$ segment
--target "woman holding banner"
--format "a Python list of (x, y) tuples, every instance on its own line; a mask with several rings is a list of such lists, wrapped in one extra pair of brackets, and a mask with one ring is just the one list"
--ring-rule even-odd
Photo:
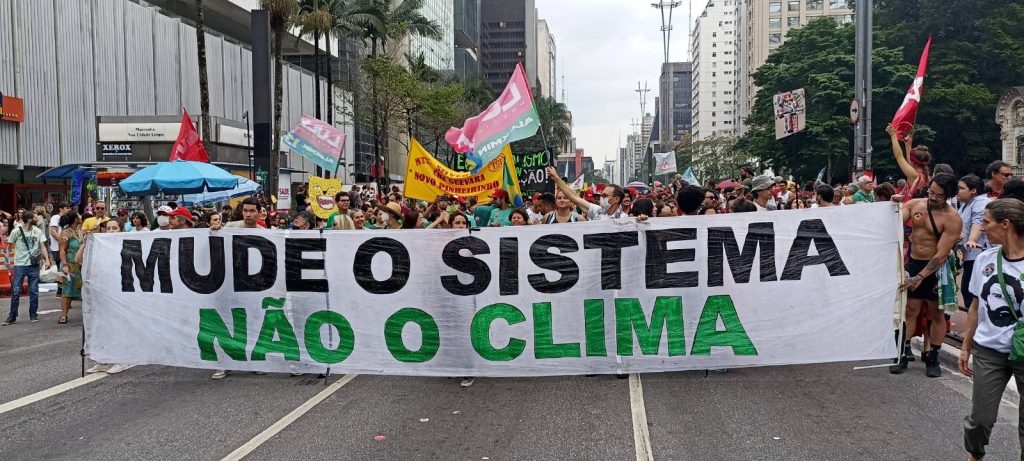
[[(1024, 285), (1021, 278), (1024, 273), (1024, 203), (1013, 199), (998, 199), (985, 206), (982, 225), (990, 243), (1003, 246), (983, 251), (975, 260), (969, 290), (976, 297), (971, 304), (958, 365), (964, 376), (973, 377), (972, 410), (964, 420), (964, 446), (969, 455), (969, 460), (980, 460), (984, 455), (1002, 398), (1003, 392), (1011, 376), (1016, 380), (1018, 389), (1024, 387), (1024, 356), (1016, 357), (1019, 352), (1014, 345), (1022, 317), (1021, 305), (1024, 300)], [(1024, 408), (1019, 408), (1019, 419), (1024, 421)], [(1024, 448), (1024, 432), (1019, 432), (1021, 444)]]

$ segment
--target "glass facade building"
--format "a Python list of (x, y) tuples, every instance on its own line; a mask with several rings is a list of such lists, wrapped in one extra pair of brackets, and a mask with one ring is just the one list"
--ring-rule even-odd
[(441, 33), (440, 39), (435, 39), (414, 35), (410, 35), (410, 54), (414, 56), (423, 55), (428, 66), (441, 72), (455, 72), (455, 19), (454, 2), (450, 0), (425, 0), (419, 12), (426, 18), (435, 22), (439, 26)]

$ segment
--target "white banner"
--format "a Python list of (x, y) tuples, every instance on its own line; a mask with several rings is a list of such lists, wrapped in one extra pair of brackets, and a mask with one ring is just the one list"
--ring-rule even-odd
[(677, 173), (677, 166), (675, 152), (666, 152), (662, 153), (653, 153), (656, 165), (655, 174), (660, 175)]
[(837, 208), (654, 219), (642, 224), (627, 220), (466, 230), (331, 231), (198, 230), (93, 235), (88, 243), (83, 291), (87, 354), (101, 362), (270, 371), (339, 372), (441, 376), (515, 376), (647, 372), (895, 358), (892, 323), (901, 230), (895, 204), (881, 203)]

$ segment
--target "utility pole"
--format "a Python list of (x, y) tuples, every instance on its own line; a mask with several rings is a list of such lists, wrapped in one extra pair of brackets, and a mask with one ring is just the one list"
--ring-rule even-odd
[[(664, 62), (670, 62), (669, 55), (669, 49), (671, 33), (673, 28), (672, 23), (672, 16), (673, 10), (681, 5), (682, 1), (673, 1), (659, 0), (658, 3), (652, 3), (651, 6), (661, 11), (662, 24), (661, 29), (663, 36)], [(668, 10), (667, 21), (666, 18), (666, 10)]]
[[(647, 93), (651, 91), (648, 87), (645, 81), (642, 88), (639, 80), (638, 82), (638, 88), (634, 91), (640, 94), (641, 102), (640, 101), (641, 113), (641, 118), (646, 114), (646, 97)], [(641, 122), (642, 124), (642, 118)]]
[(871, 131), (872, 75), (873, 23), (872, 0), (856, 0), (855, 37), (855, 98), (860, 101), (860, 115), (859, 122), (855, 125), (854, 142), (854, 167), (856, 171), (871, 169), (872, 151)]
[[(641, 111), (639, 139), (640, 149), (640, 154), (637, 159), (638, 164), (641, 161), (645, 163), (638, 165), (638, 170), (642, 173), (644, 166), (650, 164), (650, 159), (646, 158), (649, 143), (649, 139), (643, 134), (643, 129), (646, 117), (646, 94), (651, 91), (648, 87), (646, 81), (641, 88), (639, 80), (638, 82), (638, 87), (635, 91), (640, 94), (641, 100)], [(653, 181), (653, 170), (649, 168), (648, 175), (650, 180)]]

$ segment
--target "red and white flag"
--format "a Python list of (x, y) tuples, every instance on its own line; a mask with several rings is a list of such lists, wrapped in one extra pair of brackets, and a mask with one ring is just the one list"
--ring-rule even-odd
[(195, 161), (209, 163), (209, 157), (205, 147), (199, 137), (199, 135), (188, 114), (183, 107), (183, 114), (181, 124), (177, 138), (170, 155), (169, 161), (182, 160)]
[(916, 76), (904, 99), (903, 103), (897, 111), (891, 123), (896, 129), (898, 139), (903, 140), (906, 133), (914, 128), (919, 104), (920, 103), (924, 79), (927, 69), (928, 59), (932, 37), (930, 35), (921, 56)]

